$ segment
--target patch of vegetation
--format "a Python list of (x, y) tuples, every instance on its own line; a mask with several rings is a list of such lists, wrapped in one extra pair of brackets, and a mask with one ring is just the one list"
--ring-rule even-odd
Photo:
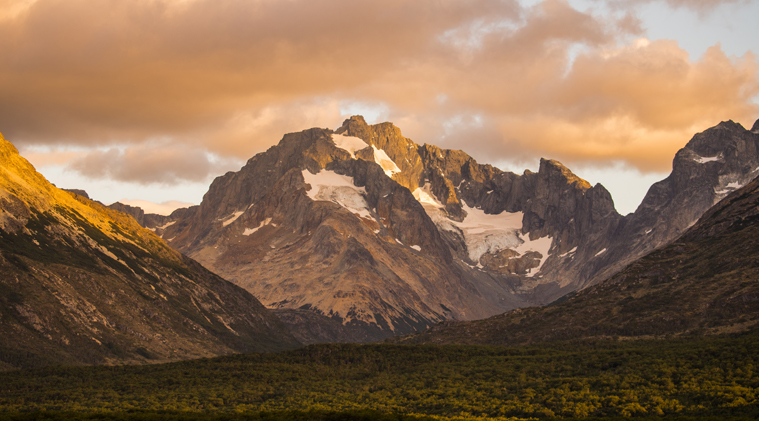
[(57, 367), (0, 373), (0, 411), (21, 420), (26, 411), (74, 411), (84, 419), (341, 419), (507, 419), (511, 417), (550, 419), (646, 417), (676, 419), (754, 419), (759, 416), (759, 377), (755, 371), (759, 363), (759, 333), (735, 337), (688, 339), (661, 341), (575, 341), (514, 348), (481, 346), (389, 345), (324, 344), (281, 353), (239, 355), (150, 366), (84, 367)]

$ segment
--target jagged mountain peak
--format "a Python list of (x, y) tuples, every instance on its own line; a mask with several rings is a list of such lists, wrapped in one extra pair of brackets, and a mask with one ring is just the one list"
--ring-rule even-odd
[(698, 155), (697, 160), (702, 160), (708, 163), (710, 158), (725, 159), (729, 159), (740, 153), (753, 153), (756, 146), (751, 136), (746, 136), (747, 130), (740, 124), (731, 120), (724, 121), (715, 126), (695, 135), (683, 149), (692, 151)]
[(626, 216), (616, 235), (619, 240), (612, 244), (605, 256), (609, 263), (607, 267), (594, 275), (587, 285), (603, 281), (640, 256), (666, 244), (678, 237), (691, 226), (711, 207), (732, 192), (747, 184), (759, 175), (759, 135), (747, 130), (741, 125), (732, 121), (725, 121), (694, 136), (674, 157), (672, 171), (668, 177), (652, 185), (634, 213)]
[(751, 131), (754, 133), (759, 134), (759, 119), (757, 120), (756, 120), (752, 127)]
[(756, 330), (759, 326), (759, 258), (759, 207), (759, 178), (733, 192), (709, 210), (677, 240), (635, 261), (604, 282), (568, 296), (550, 306), (515, 310), (488, 319), (471, 322), (441, 324), (422, 334), (396, 339), (402, 343), (444, 343), (512, 346), (543, 341), (606, 337), (646, 338), (659, 337), (733, 334)]
[[(594, 188), (556, 161), (543, 160), (540, 172), (517, 175), (477, 161), (464, 152), (415, 143), (390, 122), (370, 125), (360, 116), (352, 116), (335, 131), (317, 128), (286, 134), (278, 144), (251, 158), (240, 171), (228, 173), (214, 180), (198, 209), (155, 229), (174, 246), (247, 289), (272, 308), (291, 309), (305, 308), (355, 328), (366, 328), (367, 339), (376, 339), (426, 326), (444, 318), (468, 319), (482, 317), (533, 301), (532, 291), (538, 284), (562, 284), (545, 288), (551, 298), (570, 283), (556, 278), (559, 273), (575, 273), (582, 264), (566, 269), (559, 255), (583, 245), (585, 254), (598, 252), (604, 245), (581, 233), (596, 223), (603, 210), (614, 208), (609, 194), (601, 187), (596, 195)], [(613, 229), (615, 219), (603, 229)]]
[(365, 332), (369, 340), (417, 329), (444, 318), (464, 320), (483, 317), (520, 306), (550, 302), (564, 294), (604, 280), (631, 261), (674, 238), (708, 208), (724, 189), (733, 189), (733, 173), (747, 178), (757, 154), (749, 147), (755, 135), (730, 122), (698, 135), (690, 144), (717, 144), (749, 153), (722, 159), (700, 155), (687, 146), (675, 159), (675, 169), (668, 179), (653, 186), (637, 213), (623, 217), (616, 212), (611, 195), (600, 183), (592, 186), (556, 160), (542, 159), (538, 172), (526, 171), (520, 175), (478, 162), (463, 151), (443, 149), (431, 144), (417, 145), (390, 122), (369, 125), (361, 116), (352, 116), (336, 130), (315, 128), (285, 135), (277, 145), (250, 159), (243, 169), (215, 179), (198, 210), (188, 210), (160, 233), (174, 246), (256, 294), (269, 307), (281, 309), (305, 309)]
[(584, 190), (590, 189), (591, 187), (590, 183), (574, 174), (573, 172), (557, 160), (540, 158), (539, 174), (548, 173), (546, 176), (551, 177), (550, 173), (555, 173), (559, 175), (564, 179), (566, 184), (575, 186), (577, 188)]

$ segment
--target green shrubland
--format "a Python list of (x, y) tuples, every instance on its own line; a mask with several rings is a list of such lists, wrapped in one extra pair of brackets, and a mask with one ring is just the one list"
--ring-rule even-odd
[(0, 410), (5, 418), (23, 420), (36, 416), (82, 417), (79, 419), (312, 419), (323, 420), (352, 419), (383, 420), (512, 418), (525, 419), (602, 417), (608, 419), (632, 417), (686, 419), (706, 417), (744, 419), (759, 418), (759, 377), (756, 371), (759, 364), (759, 336), (755, 333), (732, 337), (637, 341), (598, 340), (550, 343), (528, 347), (323, 344), (286, 352), (236, 355), (159, 365), (78, 367), (64, 366), (0, 373)]

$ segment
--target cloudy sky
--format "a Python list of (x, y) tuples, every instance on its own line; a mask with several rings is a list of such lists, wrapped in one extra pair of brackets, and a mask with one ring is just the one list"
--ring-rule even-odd
[(165, 203), (164, 211), (183, 203), (199, 203), (213, 177), (240, 168), (248, 158), (278, 142), (284, 133), (315, 127), (337, 128), (348, 115), (363, 114), (369, 123), (392, 121), (413, 141), (464, 150), (479, 160), (514, 172), (537, 168), (540, 157), (559, 159), (581, 177), (606, 185), (622, 214), (633, 211), (652, 182), (667, 176), (674, 153), (696, 133), (729, 118), (750, 128), (759, 115), (759, 1), (735, 0), (319, 0), (0, 0), (0, 130), (45, 176), (60, 187), (84, 189), (101, 202)]

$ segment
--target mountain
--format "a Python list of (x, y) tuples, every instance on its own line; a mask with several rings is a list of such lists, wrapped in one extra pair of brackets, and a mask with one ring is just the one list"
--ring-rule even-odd
[(549, 303), (564, 295), (603, 281), (631, 262), (676, 238), (722, 197), (753, 179), (759, 166), (758, 134), (728, 121), (697, 135), (676, 155), (671, 176), (653, 186), (636, 212), (623, 217), (616, 212), (610, 193), (600, 184), (592, 186), (555, 160), (541, 159), (539, 171), (516, 174), (478, 163), (464, 152), (413, 143), (389, 122), (369, 126), (360, 116), (353, 116), (335, 131), (317, 128), (285, 135), (279, 144), (250, 159), (240, 171), (227, 173), (213, 181), (201, 204), (152, 227), (174, 247), (255, 294), (268, 308), (308, 310), (365, 332), (363, 340), (373, 340), (426, 328), (442, 320), (472, 320), (492, 316), (515, 308)]
[(550, 306), (519, 309), (487, 319), (473, 322), (446, 322), (420, 334), (398, 339), (401, 343), (438, 343), (515, 345), (550, 340), (607, 337), (645, 338), (669, 336), (722, 334), (759, 330), (759, 196), (759, 178), (733, 192), (713, 207), (693, 226), (675, 241), (634, 262), (606, 281), (578, 292), (569, 298)]
[(668, 177), (652, 186), (635, 212), (625, 218), (606, 252), (598, 259), (595, 272), (584, 277), (581, 287), (601, 282), (651, 250), (667, 244), (678, 237), (691, 226), (710, 208), (729, 194), (752, 181), (759, 173), (759, 119), (749, 131), (733, 121), (727, 121), (694, 136), (683, 149), (679, 150), (673, 160), (673, 170)]
[(0, 369), (48, 364), (144, 363), (211, 356), (239, 352), (280, 350), (300, 345), (282, 323), (246, 291), (228, 282), (172, 249), (155, 234), (139, 226), (133, 218), (77, 194), (55, 188), (20, 155), (13, 145), (0, 136), (0, 336)]

